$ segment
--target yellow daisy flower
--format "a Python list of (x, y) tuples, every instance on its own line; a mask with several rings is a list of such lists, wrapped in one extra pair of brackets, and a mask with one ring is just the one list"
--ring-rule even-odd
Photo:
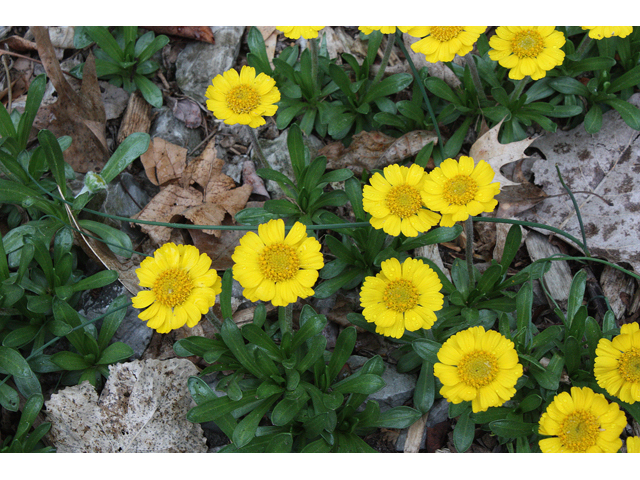
[(510, 69), (509, 78), (519, 80), (529, 75), (534, 81), (546, 76), (546, 72), (563, 63), (565, 54), (561, 49), (566, 40), (563, 33), (555, 30), (554, 26), (520, 26), (506, 27), (502, 26), (497, 28), (489, 43), (492, 48), (489, 52), (490, 59), (498, 61), (501, 66)]
[(443, 161), (440, 166), (433, 169), (424, 183), (424, 193), (423, 197), (427, 208), (442, 213), (441, 226), (451, 227), (458, 221), (464, 221), (470, 216), (475, 216), (483, 212), (492, 212), (498, 203), (494, 198), (500, 191), (500, 182), (491, 183), (495, 173), (489, 164), (481, 159), (475, 167), (473, 158), (462, 155), (459, 161), (450, 158)]
[(253, 128), (265, 124), (264, 116), (273, 116), (279, 107), (274, 104), (280, 100), (280, 93), (275, 84), (275, 80), (264, 73), (257, 75), (253, 67), (243, 66), (239, 75), (235, 69), (231, 69), (215, 77), (205, 93), (207, 100), (206, 104), (208, 109), (213, 112), (216, 118), (221, 119), (228, 125), (241, 124), (248, 125)]
[(640, 437), (627, 437), (626, 444), (627, 449), (627, 453), (640, 453)]
[(609, 38), (613, 36), (617, 36), (623, 38), (627, 37), (633, 30), (633, 26), (583, 26), (582, 29), (585, 30), (589, 30), (588, 34), (590, 38), (599, 40), (603, 38)]
[(640, 401), (640, 325), (636, 322), (622, 325), (619, 335), (610, 340), (604, 338), (600, 339), (596, 351), (596, 357), (594, 365), (594, 374), (598, 385), (610, 394), (619, 398), (623, 401), (631, 404)]
[(421, 328), (428, 329), (434, 324), (437, 318), (434, 312), (441, 309), (443, 305), (443, 296), (440, 292), (442, 285), (437, 274), (420, 260), (408, 258), (401, 264), (395, 257), (381, 262), (382, 271), (375, 276), (366, 277), (361, 289), (360, 297), (363, 315), (368, 322), (376, 324), (376, 332), (389, 337), (401, 338), (405, 330), (414, 331)]
[(196, 247), (189, 245), (177, 245), (173, 243), (166, 243), (154, 252), (154, 256), (145, 258), (136, 272), (141, 286), (151, 290), (141, 290), (132, 300), (133, 308), (146, 309), (138, 315), (140, 319), (147, 322), (147, 326), (154, 329), (159, 333), (167, 333), (184, 325), (194, 327), (205, 313), (214, 305), (216, 296), (221, 292), (221, 280), (216, 271), (210, 268), (212, 262), (207, 254), (199, 252)]
[(370, 34), (374, 31), (381, 31), (381, 33), (386, 34), (392, 34), (396, 32), (396, 26), (358, 26), (359, 30), (362, 31), (365, 35), (369, 35)]
[(276, 30), (282, 31), (285, 36), (292, 39), (298, 39), (301, 37), (307, 39), (317, 38), (318, 34), (318, 31), (324, 28), (324, 26), (276, 26)]
[(426, 179), (426, 174), (423, 168), (415, 164), (407, 167), (394, 164), (384, 168), (383, 174), (375, 173), (370, 180), (370, 185), (363, 186), (363, 209), (372, 215), (370, 222), (375, 229), (383, 229), (385, 233), (397, 237), (401, 232), (408, 237), (415, 237), (420, 232), (425, 232), (438, 223), (440, 215), (423, 208), (425, 204), (423, 187)]
[(233, 276), (244, 288), (243, 295), (251, 301), (271, 301), (274, 306), (285, 306), (296, 301), (298, 297), (303, 298), (311, 296), (314, 292), (312, 288), (318, 277), (318, 270), (324, 266), (320, 243), (313, 237), (307, 237), (306, 225), (296, 222), (286, 236), (284, 220), (278, 219), (258, 226), (258, 234), (248, 231), (240, 240), (240, 245), (235, 248), (232, 259), (235, 263), (233, 267)]
[(457, 333), (449, 338), (442, 346), (437, 355), (440, 362), (434, 365), (434, 375), (438, 377), (443, 385), (439, 393), (454, 405), (466, 401), (472, 401), (472, 412), (486, 411), (490, 407), (500, 406), (513, 397), (516, 392), (515, 386), (518, 379), (523, 373), (523, 367), (518, 361), (518, 356), (513, 342), (494, 330), (486, 331), (481, 325)]
[(430, 32), (430, 27), (422, 26), (397, 26), (402, 32), (414, 37), (419, 38), (426, 36)]
[(556, 395), (539, 420), (539, 434), (552, 437), (539, 440), (539, 445), (543, 453), (615, 453), (621, 448), (622, 442), (619, 437), (627, 423), (625, 414), (616, 403), (609, 403), (604, 396), (587, 387), (580, 388), (572, 386), (571, 393), (565, 392)]
[[(427, 62), (434, 63), (439, 61), (448, 62), (452, 61), (456, 55), (464, 56), (472, 50), (474, 44), (482, 33), (486, 30), (486, 26), (432, 26), (428, 27), (420, 27), (424, 29), (418, 33), (422, 33), (425, 38), (412, 44), (411, 48), (416, 52), (424, 54)], [(412, 30), (410, 35), (419, 32), (416, 30)]]

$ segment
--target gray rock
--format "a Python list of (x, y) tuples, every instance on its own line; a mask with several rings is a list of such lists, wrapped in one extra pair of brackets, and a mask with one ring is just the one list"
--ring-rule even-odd
[[(273, 140), (258, 139), (266, 160), (271, 168), (284, 174), (295, 183), (295, 178), (287, 144), (288, 130), (284, 130), (280, 136)], [(318, 150), (323, 146), (322, 142), (314, 136), (303, 136), (303, 140), (306, 146), (309, 150), (309, 159), (311, 160), (316, 158)], [(280, 197), (284, 194), (277, 183), (270, 181), (265, 181), (265, 186), (274, 199)], [(252, 152), (252, 158), (256, 164), (256, 168), (260, 168), (260, 162), (254, 148)]]
[[(383, 412), (391, 408), (403, 405), (408, 400), (412, 397), (418, 377), (414, 374), (408, 374), (398, 373), (394, 365), (385, 364), (386, 368), (382, 376), (386, 386), (373, 394), (369, 395), (368, 399), (377, 401), (380, 407), (380, 411)], [(348, 363), (352, 370), (356, 370), (362, 366), (369, 358), (355, 355), (349, 358)]]
[[(131, 359), (139, 359), (147, 347), (153, 334), (153, 330), (147, 327), (145, 322), (141, 321), (138, 317), (139, 311), (131, 306), (126, 309), (126, 314), (120, 326), (112, 338), (111, 342), (115, 342), (120, 341), (130, 346), (134, 352)], [(98, 297), (94, 299), (88, 291), (84, 292), (79, 305), (78, 312), (83, 315), (88, 319), (93, 319), (105, 313), (110, 305), (116, 297), (124, 294), (131, 298), (131, 294), (126, 289), (120, 282), (114, 282), (113, 284), (106, 286), (101, 289)], [(102, 321), (98, 320), (95, 324), (99, 331)]]
[(213, 78), (229, 69), (234, 65), (240, 50), (241, 40), (245, 26), (218, 26), (211, 28), (215, 38), (215, 44), (200, 42), (194, 42), (187, 45), (178, 56), (176, 63), (176, 81), (181, 90), (187, 95), (202, 103), (206, 103), (205, 93)]
[(157, 113), (149, 132), (151, 138), (159, 137), (170, 143), (177, 145), (192, 151), (201, 143), (203, 138), (200, 129), (191, 129), (186, 126), (184, 122), (176, 118), (170, 108), (165, 106), (159, 109), (154, 109), (154, 113)]

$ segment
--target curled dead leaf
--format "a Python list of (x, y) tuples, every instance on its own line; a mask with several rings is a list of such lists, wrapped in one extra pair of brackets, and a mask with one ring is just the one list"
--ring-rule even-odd
[(187, 149), (171, 143), (159, 137), (154, 137), (148, 149), (140, 158), (145, 170), (145, 172), (150, 181), (156, 185), (163, 185), (173, 180), (180, 179), (185, 168)]

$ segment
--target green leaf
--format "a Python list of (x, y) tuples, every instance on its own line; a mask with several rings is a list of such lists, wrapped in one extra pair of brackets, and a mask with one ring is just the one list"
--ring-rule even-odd
[(461, 105), (460, 99), (454, 92), (442, 79), (435, 77), (428, 77), (425, 82), (425, 86), (430, 92), (439, 97), (455, 105)]
[(352, 91), (351, 86), (351, 81), (349, 77), (341, 66), (332, 63), (329, 66), (329, 74), (332, 79), (340, 89), (346, 96), (354, 101), (356, 100), (355, 92)]
[(16, 412), (19, 410), (20, 404), (19, 396), (17, 391), (3, 382), (0, 386), (0, 405), (7, 410), (14, 412)]
[(561, 355), (555, 353), (543, 373), (535, 369), (531, 369), (530, 372), (541, 387), (555, 392), (559, 386), (560, 378), (564, 364), (564, 360)]
[(463, 228), (459, 225), (455, 225), (452, 227), (440, 227), (432, 229), (425, 233), (420, 234), (416, 237), (408, 238), (397, 248), (397, 251), (405, 251), (428, 245), (429, 245), (453, 241), (459, 236)]
[(615, 93), (621, 90), (634, 87), (640, 84), (640, 65), (639, 65), (621, 75), (613, 80), (607, 91), (609, 93)]
[(617, 98), (609, 99), (602, 102), (611, 106), (620, 114), (622, 118), (628, 126), (635, 130), (640, 130), (640, 110), (635, 106), (624, 100)]
[(413, 349), (423, 360), (434, 364), (439, 362), (437, 355), (438, 352), (442, 346), (442, 344), (433, 340), (428, 339), (424, 338), (420, 338), (415, 340), (411, 344)]
[(500, 420), (495, 420), (489, 423), (489, 427), (492, 433), (499, 436), (509, 438), (525, 437), (537, 432), (538, 424), (526, 423), (521, 421), (504, 419), (498, 419)]
[(348, 169), (344, 168), (342, 169), (335, 170), (325, 173), (320, 179), (320, 183), (328, 183), (345, 181), (353, 176), (353, 171)]
[(232, 269), (228, 268), (223, 275), (221, 282), (220, 304), (221, 312), (223, 320), (228, 318), (232, 319), (233, 315), (233, 311), (231, 303), (232, 295), (232, 286), (233, 284)]
[(8, 112), (2, 103), (0, 101), (0, 138), (6, 138), (11, 137), (16, 138), (16, 132), (15, 127)]
[(467, 410), (459, 416), (453, 432), (453, 442), (456, 449), (459, 453), (462, 453), (469, 449), (469, 448), (473, 442), (475, 433), (475, 423), (470, 418), (470, 410)]
[(361, 221), (361, 220), (366, 218), (366, 215), (363, 209), (362, 188), (359, 179), (352, 177), (345, 181), (345, 192), (352, 206), (356, 219)]
[(51, 356), (51, 361), (62, 369), (70, 371), (85, 370), (93, 365), (87, 361), (84, 356), (77, 353), (66, 351), (62, 351), (56, 353)]
[[(15, 329), (7, 334), (2, 341), (2, 346), (13, 348), (19, 348), (31, 342), (40, 331), (40, 327), (35, 325), (29, 325)], [(51, 307), (51, 297), (48, 297), (48, 308), (43, 309), (46, 313)], [(28, 305), (28, 310), (36, 312), (37, 308), (34, 309), (31, 305)], [(37, 299), (41, 297), (28, 297), (29, 299), (33, 298)]]
[(305, 147), (301, 130), (297, 124), (293, 124), (289, 128), (287, 136), (287, 145), (293, 169), (296, 179), (300, 180), (303, 171), (307, 165), (306, 158)]
[(484, 295), (493, 290), (497, 282), (501, 279), (502, 275), (502, 266), (498, 264), (492, 265), (483, 273), (478, 281), (478, 284), (476, 288), (478, 292)]
[(198, 405), (210, 400), (214, 400), (218, 398), (218, 397), (208, 384), (203, 380), (199, 377), (195, 376), (190, 376), (187, 382), (188, 389), (191, 396)]
[(325, 316), (317, 314), (310, 305), (305, 305), (300, 313), (301, 323), (299, 330), (295, 333), (291, 343), (291, 351), (294, 351), (309, 339), (316, 335), (320, 334), (328, 322)]
[(307, 403), (308, 398), (306, 393), (302, 396), (295, 399), (289, 399), (285, 397), (276, 404), (271, 414), (271, 422), (276, 426), (284, 426), (290, 423)]
[(112, 283), (118, 278), (118, 272), (114, 270), (104, 270), (80, 280), (73, 284), (73, 291), (80, 292), (86, 290), (90, 290), (103, 287)]
[(267, 334), (261, 328), (254, 324), (246, 324), (241, 331), (243, 336), (251, 343), (256, 345), (263, 350), (273, 359), (278, 361), (282, 361), (282, 354), (279, 348)]
[(133, 247), (130, 237), (123, 231), (114, 228), (106, 224), (90, 220), (83, 219), (78, 221), (81, 227), (85, 228), (99, 237), (106, 243), (108, 248), (113, 252), (125, 258), (131, 258)]
[(137, 57), (137, 62), (142, 63), (150, 58), (157, 52), (161, 50), (162, 48), (168, 44), (170, 40), (167, 36), (163, 35), (159, 35), (152, 40)]
[(156, 108), (162, 107), (163, 102), (163, 98), (162, 93), (158, 86), (146, 77), (137, 73), (135, 73), (133, 79), (135, 84), (138, 88), (142, 94), (145, 100), (152, 106)]
[(360, 276), (364, 277), (363, 273), (360, 269), (354, 268), (349, 268), (337, 276), (321, 283), (314, 288), (314, 297), (319, 299), (323, 298), (327, 298), (337, 291), (345, 285), (353, 281)]
[(405, 406), (398, 406), (380, 413), (378, 420), (376, 423), (378, 427), (385, 428), (401, 429), (408, 428), (418, 420), (422, 415), (418, 410)]
[(99, 26), (86, 26), (85, 31), (102, 50), (111, 58), (119, 62), (125, 61), (124, 51), (119, 46), (114, 38), (105, 27)]
[(255, 436), (259, 423), (267, 412), (279, 397), (279, 395), (275, 395), (257, 403), (253, 410), (240, 421), (233, 433), (232, 440), (237, 447), (242, 447), (249, 443)]
[(259, 368), (247, 349), (240, 331), (236, 325), (231, 319), (228, 318), (224, 320), (220, 333), (224, 342), (234, 355), (239, 362), (252, 374), (258, 378), (263, 378), (265, 375)]
[(401, 91), (408, 87), (413, 80), (413, 75), (406, 73), (397, 73), (399, 74), (394, 74), (384, 79), (370, 88), (360, 102), (360, 104), (366, 104), (378, 98), (392, 95)]
[(64, 161), (61, 148), (55, 136), (50, 131), (45, 129), (40, 131), (38, 134), (38, 140), (44, 151), (45, 157), (54, 178), (62, 193), (62, 197), (66, 199), (67, 189), (65, 174)]
[(106, 316), (103, 319), (97, 341), (98, 346), (101, 351), (105, 349), (121, 324), (126, 314), (127, 310), (125, 306), (129, 305), (130, 301), (126, 295), (120, 295), (113, 300), (109, 306)]
[(96, 362), (96, 365), (107, 365), (123, 361), (131, 357), (134, 353), (133, 349), (128, 345), (122, 342), (115, 342), (104, 349), (104, 350), (99, 358)]
[(422, 413), (427, 413), (433, 405), (435, 397), (435, 381), (433, 363), (425, 360), (422, 364), (414, 392), (413, 401), (414, 406)]
[(40, 394), (32, 394), (27, 400), (23, 408), (20, 420), (16, 432), (15, 437), (21, 440), (30, 429), (36, 419), (42, 408), (44, 403), (44, 397)]
[(589, 92), (586, 86), (579, 81), (573, 78), (569, 77), (558, 77), (550, 81), (550, 86), (557, 91), (563, 94), (568, 95), (578, 95), (582, 96), (587, 97), (589, 96)]
[(571, 284), (567, 307), (567, 328), (570, 328), (573, 320), (578, 310), (582, 306), (586, 284), (586, 280), (587, 274), (582, 268), (574, 277)]
[(600, 130), (602, 126), (603, 116), (601, 107), (597, 104), (593, 104), (585, 116), (583, 124), (585, 129), (587, 133), (591, 134), (595, 134)]
[(126, 138), (122, 142), (115, 151), (105, 165), (101, 173), (102, 177), (106, 183), (110, 183), (115, 177), (123, 171), (135, 160), (147, 151), (150, 143), (150, 136), (146, 133), (140, 132), (136, 132), (131, 134)]
[(581, 347), (577, 339), (572, 336), (568, 336), (565, 340), (564, 351), (565, 363), (568, 375), (570, 376), (580, 367), (581, 359)]
[(264, 210), (270, 213), (280, 215), (282, 216), (299, 215), (301, 214), (300, 208), (294, 204), (290, 201), (285, 199), (274, 199), (272, 200), (267, 200), (264, 204)]
[(247, 44), (251, 53), (253, 56), (254, 61), (250, 62), (250, 65), (257, 69), (259, 73), (264, 73), (270, 76), (273, 76), (273, 72), (269, 64), (269, 59), (267, 55), (266, 48), (263, 37), (259, 30), (254, 26), (251, 26), (247, 35)]
[(32, 375), (31, 368), (27, 362), (17, 350), (4, 346), (0, 346), (0, 373), (11, 375), (15, 377), (28, 377)]
[(332, 383), (350, 356), (355, 346), (356, 338), (357, 335), (355, 327), (347, 327), (340, 333), (328, 364), (328, 375), (327, 382)]
[(386, 386), (386, 384), (380, 376), (372, 374), (361, 374), (359, 375), (353, 375), (331, 385), (332, 391), (338, 393), (347, 394), (354, 393), (370, 395), (378, 391)]
[(46, 84), (46, 78), (45, 74), (40, 74), (30, 84), (24, 111), (20, 118), (16, 132), (16, 139), (18, 143), (18, 150), (22, 150), (26, 148), (33, 123), (45, 92)]

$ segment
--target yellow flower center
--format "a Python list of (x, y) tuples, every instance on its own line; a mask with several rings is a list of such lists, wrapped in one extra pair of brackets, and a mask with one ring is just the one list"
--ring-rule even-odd
[(256, 89), (251, 86), (243, 84), (241, 84), (232, 88), (226, 95), (226, 101), (229, 109), (237, 114), (244, 114), (249, 113), (259, 105), (260, 101), (260, 97)]
[(632, 348), (621, 355), (618, 368), (620, 374), (625, 381), (633, 383), (640, 382), (640, 349), (636, 348)]
[(443, 192), (443, 196), (450, 204), (457, 205), (465, 205), (475, 198), (478, 188), (477, 182), (468, 175), (457, 175), (446, 182)]
[(414, 215), (422, 208), (422, 199), (417, 189), (410, 185), (399, 185), (393, 187), (388, 193), (386, 199), (386, 204), (392, 214), (404, 219)]
[(299, 258), (295, 249), (288, 245), (281, 243), (266, 246), (260, 255), (258, 260), (262, 274), (269, 280), (276, 282), (281, 281), (285, 281), (294, 278), (299, 269)]
[(599, 424), (595, 416), (590, 412), (583, 410), (577, 410), (566, 417), (561, 426), (558, 436), (564, 446), (574, 452), (584, 452), (590, 447), (596, 444), (597, 437), (599, 430)]
[(525, 30), (517, 33), (512, 40), (511, 45), (513, 53), (520, 58), (536, 58), (542, 51), (544, 47), (544, 42), (542, 37), (536, 30)]
[(437, 26), (431, 28), (431, 36), (441, 42), (447, 42), (454, 38), (456, 38), (461, 31), (463, 31), (464, 27), (458, 26)]
[(463, 356), (458, 365), (458, 373), (463, 383), (478, 388), (486, 386), (493, 382), (498, 373), (498, 362), (496, 358), (492, 353), (480, 350), (468, 353)]
[(402, 313), (412, 309), (417, 305), (419, 297), (418, 291), (413, 282), (402, 279), (401, 279), (390, 282), (387, 286), (383, 294), (383, 300), (387, 308), (394, 311)]
[(152, 290), (156, 296), (156, 300), (163, 305), (172, 308), (185, 302), (191, 293), (194, 287), (193, 283), (187, 272), (180, 269), (170, 269), (163, 272), (159, 275), (154, 283)]

